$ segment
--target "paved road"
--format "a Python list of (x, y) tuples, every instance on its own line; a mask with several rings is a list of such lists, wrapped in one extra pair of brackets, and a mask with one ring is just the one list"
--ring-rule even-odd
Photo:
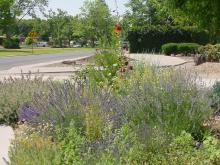
[(40, 63), (47, 62), (56, 61), (66, 59), (70, 59), (89, 56), (94, 55), (95, 51), (75, 51), (77, 52), (73, 52), (54, 54), (34, 55), (23, 56), (5, 57), (1, 57), (0, 60), (0, 71), (3, 70), (7, 70), (13, 67), (27, 65)]

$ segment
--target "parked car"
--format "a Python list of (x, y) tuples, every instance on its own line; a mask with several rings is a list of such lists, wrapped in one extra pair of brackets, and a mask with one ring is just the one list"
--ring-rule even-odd
[(37, 47), (47, 47), (48, 46), (48, 42), (37, 42)]
[(73, 45), (73, 48), (81, 48), (81, 45)]

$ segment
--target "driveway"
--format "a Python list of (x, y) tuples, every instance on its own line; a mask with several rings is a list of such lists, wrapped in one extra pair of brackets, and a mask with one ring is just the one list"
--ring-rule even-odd
[(94, 51), (77, 51), (75, 52), (61, 53), (55, 54), (51, 54), (33, 55), (23, 56), (5, 57), (1, 57), (0, 60), (0, 71), (5, 70), (11, 69), (13, 67), (19, 66), (30, 65), (40, 63), (55, 61), (69, 59), (84, 57), (87, 57), (92, 55), (96, 52)]

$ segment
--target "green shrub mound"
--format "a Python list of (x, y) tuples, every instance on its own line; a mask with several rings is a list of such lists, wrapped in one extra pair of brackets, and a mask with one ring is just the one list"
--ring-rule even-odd
[(199, 53), (207, 60), (205, 61), (212, 62), (220, 62), (220, 44), (213, 45), (209, 44), (206, 45), (199, 48)]
[(178, 47), (176, 43), (169, 43), (162, 45), (162, 47), (161, 48), (163, 53), (167, 55), (176, 54), (178, 53)]
[(20, 47), (19, 43), (19, 39), (15, 37), (11, 38), (8, 38), (4, 39), (3, 43), (3, 47), (9, 49), (19, 49)]
[(199, 44), (193, 43), (170, 43), (162, 45), (161, 50), (162, 48), (162, 52), (166, 55), (177, 54), (182, 54), (186, 55), (195, 54), (197, 53), (200, 46)]
[(183, 43), (181, 42), (188, 43), (197, 43), (203, 45), (204, 45), (210, 42), (210, 38), (208, 34), (204, 31), (200, 31), (194, 28), (187, 28), (171, 26), (147, 26), (149, 27), (144, 27), (141, 29), (134, 29), (130, 31), (129, 30), (128, 38), (130, 45), (130, 51), (131, 53), (154, 52), (160, 52), (161, 50), (161, 46), (167, 43)]

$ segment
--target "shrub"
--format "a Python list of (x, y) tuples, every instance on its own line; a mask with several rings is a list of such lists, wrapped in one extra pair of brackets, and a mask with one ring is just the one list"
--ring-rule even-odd
[(19, 49), (20, 48), (19, 43), (19, 39), (15, 37), (11, 38), (6, 38), (3, 42), (3, 47), (9, 49)]
[(205, 92), (199, 88), (196, 79), (196, 77), (190, 74), (185, 71), (177, 70), (170, 69), (160, 70), (154, 67), (148, 67), (148, 68), (137, 70), (136, 73), (132, 74), (127, 83), (123, 82), (122, 81), (121, 88), (128, 92), (126, 94), (130, 96), (123, 99), (126, 113), (127, 112), (129, 119), (133, 121), (134, 123), (139, 124), (145, 121), (150, 125), (154, 126), (156, 125), (163, 128), (168, 132), (178, 135), (183, 129), (190, 133), (196, 138), (202, 138), (205, 131), (207, 131), (203, 127), (203, 121), (208, 120), (213, 111), (211, 108), (210, 101), (213, 99), (209, 99), (209, 92)]
[(206, 61), (213, 62), (219, 62), (220, 58), (220, 44), (213, 45), (209, 44), (208, 45), (200, 47), (199, 49), (199, 53), (203, 55), (206, 59)]
[(119, 71), (122, 66), (122, 63), (123, 59), (118, 56), (115, 52), (111, 51), (105, 51), (107, 50), (103, 51), (102, 51), (96, 54), (95, 57), (96, 63), (95, 61), (95, 66), (90, 66), (86, 68), (86, 69), (79, 73), (79, 75), (81, 78), (85, 78), (90, 81), (89, 82), (103, 87), (104, 85), (104, 84), (108, 86), (112, 85), (114, 82), (114, 80), (117, 76)]
[(39, 77), (32, 80), (30, 76), (25, 77), (24, 75), (21, 79), (12, 79), (12, 78), (4, 80), (5, 81), (0, 81), (0, 124), (12, 124), (17, 122), (18, 120), (17, 110), (25, 103), (31, 101), (33, 96), (37, 93), (46, 93), (48, 85), (47, 82), (41, 81), (43, 80)]
[(112, 125), (112, 129), (118, 128), (120, 121), (121, 105), (118, 101), (116, 96), (112, 96), (108, 91), (98, 87), (94, 86), (88, 84), (85, 86), (80, 83), (76, 84), (66, 80), (66, 83), (59, 83), (51, 84), (50, 89), (47, 95), (41, 93), (33, 97), (28, 106), (27, 105), (21, 106), (18, 112), (18, 115), (22, 121), (23, 120), (27, 121), (30, 125), (34, 126), (40, 123), (49, 123), (59, 127), (63, 128), (69, 125), (70, 121), (74, 121), (75, 128), (83, 132), (87, 139), (92, 141), (102, 139), (103, 131), (108, 127), (109, 121)]
[(219, 81), (215, 83), (213, 87), (213, 90), (214, 94), (218, 96), (219, 98), (220, 96), (220, 82)]
[(0, 36), (0, 45), (4, 45), (3, 44), (4, 37)]
[(175, 43), (170, 43), (162, 45), (162, 52), (166, 55), (177, 54), (178, 50), (177, 48), (177, 44)]
[(206, 62), (206, 57), (205, 56), (200, 54), (196, 54), (194, 57), (194, 61), (196, 66)]
[(195, 43), (170, 43), (162, 45), (162, 49), (161, 47), (163, 53), (167, 55), (176, 54), (185, 54), (183, 55), (196, 54), (198, 51), (198, 47), (199, 49), (200, 45)]
[(198, 47), (199, 49), (200, 45), (195, 43), (179, 43), (178, 46), (178, 53), (186, 55), (192, 54), (196, 54), (198, 51)]
[(68, 126), (64, 128), (60, 128), (56, 131), (59, 144), (61, 144), (61, 150), (62, 156), (60, 164), (67, 164), (65, 165), (72, 164), (82, 164), (81, 153), (83, 144), (85, 143), (85, 139), (75, 127), (74, 121), (71, 121), (69, 125), (70, 126)]
[(31, 37), (27, 37), (25, 40), (25, 44), (28, 45), (30, 45), (34, 43), (35, 42), (33, 38)]
[(189, 28), (170, 26), (147, 26), (149, 27), (144, 27), (141, 29), (134, 29), (128, 32), (128, 38), (130, 45), (130, 51), (131, 53), (144, 52), (159, 52), (161, 51), (161, 47), (163, 44), (170, 43), (180, 43), (184, 42), (189, 43), (197, 43), (203, 45), (209, 43), (209, 36), (206, 32), (197, 30), (198, 29), (193, 28)]
[(10, 163), (8, 164), (13, 165), (21, 165), (26, 164), (33, 165), (39, 164), (46, 165), (60, 165), (61, 159), (61, 150), (60, 146), (50, 140), (52, 139), (48, 137), (43, 137), (35, 133), (36, 134), (32, 134), (25, 137), (21, 136), (17, 136), (13, 142), (9, 153)]

